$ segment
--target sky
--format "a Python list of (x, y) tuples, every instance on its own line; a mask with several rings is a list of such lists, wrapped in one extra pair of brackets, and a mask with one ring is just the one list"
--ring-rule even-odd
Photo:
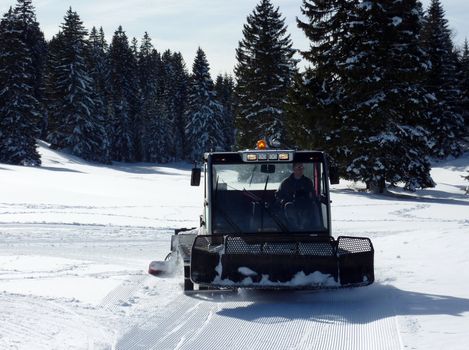
[[(38, 20), (47, 40), (57, 33), (67, 10), (71, 6), (79, 15), (88, 31), (94, 26), (103, 27), (106, 37), (110, 41), (115, 30), (121, 24), (129, 39), (136, 37), (139, 41), (147, 31), (156, 49), (161, 52), (167, 49), (181, 52), (185, 60), (188, 69), (191, 69), (196, 50), (200, 46), (205, 52), (211, 68), (212, 76), (226, 73), (231, 74), (235, 63), (235, 51), (242, 36), (242, 29), (248, 15), (252, 13), (259, 0), (122, 0), (33, 0)], [(469, 0), (442, 0), (450, 26), (455, 34), (454, 40), (457, 45), (461, 45), (469, 31), (466, 25), (469, 18)], [(296, 27), (296, 17), (301, 16), (300, 9), (302, 0), (273, 0), (273, 4), (279, 8), (284, 17), (295, 48), (302, 50), (307, 49), (308, 42), (302, 31)], [(15, 0), (0, 0), (0, 13), (5, 13), (9, 7), (15, 4)], [(431, 0), (423, 0), (424, 7), (427, 8)]]

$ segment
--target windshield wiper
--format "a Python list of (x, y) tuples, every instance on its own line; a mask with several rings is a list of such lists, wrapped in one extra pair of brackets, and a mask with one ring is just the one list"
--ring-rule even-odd
[(265, 199), (265, 194), (266, 192), (269, 179), (269, 175), (267, 175), (265, 183), (264, 190), (262, 193), (261, 204), (261, 222), (260, 224), (262, 232), (264, 228), (264, 217), (263, 219), (264, 213), (265, 208), (266, 210)]
[[(264, 199), (259, 197), (255, 194), (250, 191), (243, 188), (243, 192), (247, 193), (251, 199), (257, 202), (262, 204), (262, 206), (269, 215), (274, 221), (279, 228), (284, 232), (291, 232), (288, 228), (274, 212), (272, 212), (270, 208), (265, 205), (265, 201)], [(268, 178), (267, 176), (267, 178), (264, 193), (265, 194), (267, 186)]]
[(254, 174), (257, 168), (257, 166), (256, 164), (253, 168), (252, 172), (251, 173), (249, 184), (249, 186), (251, 186)]

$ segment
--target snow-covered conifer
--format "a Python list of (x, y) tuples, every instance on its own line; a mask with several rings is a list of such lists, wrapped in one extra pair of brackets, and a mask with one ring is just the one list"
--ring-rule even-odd
[(465, 135), (467, 137), (469, 137), (469, 45), (467, 39), (465, 39), (462, 54), (460, 60), (460, 80), (461, 102), (461, 108), (466, 130)]
[(113, 160), (122, 161), (135, 161), (135, 135), (134, 137), (135, 129), (134, 118), (135, 106), (131, 107), (137, 103), (136, 94), (138, 90), (137, 76), (135, 73), (135, 58), (129, 44), (127, 36), (120, 25), (112, 39), (109, 52), (110, 63), (111, 67), (112, 107), (113, 111), (112, 130), (112, 156)]
[(230, 150), (234, 146), (235, 140), (234, 117), (234, 86), (234, 81), (232, 77), (226, 74), (224, 75), (218, 75), (215, 82), (215, 88), (217, 99), (222, 106), (222, 117), (221, 121), (223, 133), (223, 148), (226, 150)]
[(184, 136), (180, 134), (180, 130), (177, 126), (180, 117), (177, 98), (177, 94), (178, 84), (176, 68), (173, 61), (173, 55), (170, 50), (166, 50), (161, 57), (161, 66), (159, 74), (160, 80), (159, 79), (160, 85), (158, 91), (158, 96), (160, 115), (160, 119), (161, 126), (165, 128), (160, 131), (160, 135), (166, 139), (166, 156), (173, 160), (182, 158), (183, 144)]
[(404, 182), (406, 189), (411, 190), (418, 188), (432, 187), (434, 183), (430, 176), (430, 165), (428, 157), (430, 150), (429, 134), (424, 127), (428, 121), (428, 106), (431, 99), (424, 87), (422, 79), (429, 66), (428, 58), (420, 47), (420, 33), (423, 18), (420, 3), (414, 0), (403, 2), (368, 2), (369, 6), (359, 6), (358, 17), (362, 19), (364, 24), (363, 31), (358, 31), (354, 36), (359, 39), (362, 34), (362, 40), (358, 41), (357, 56), (348, 59), (350, 64), (345, 66), (350, 73), (344, 81), (345, 89), (344, 108), (339, 112), (343, 122), (340, 134), (352, 136), (349, 148), (350, 154), (347, 158), (347, 175), (352, 179), (365, 181), (370, 187), (378, 186), (379, 191), (383, 191), (385, 180), (391, 183)]
[(138, 75), (140, 86), (141, 92), (141, 98), (144, 100), (149, 96), (155, 92), (157, 88), (158, 70), (160, 63), (160, 58), (158, 53), (155, 49), (147, 32), (145, 32), (141, 42), (140, 49), (137, 54), (138, 60), (137, 64), (138, 66)]
[[(40, 157), (36, 149), (36, 139), (41, 134), (38, 126), (42, 119), (40, 106), (35, 96), (35, 78), (37, 72), (33, 64), (34, 53), (31, 47), (32, 42), (28, 40), (28, 23), (25, 23), (26, 17), (22, 17), (21, 10), (21, 1), (15, 10), (10, 9), (1, 20), (0, 27), (0, 162), (21, 165), (41, 165)], [(34, 14), (30, 14), (34, 19)], [(27, 17), (29, 21), (32, 17)]]
[(185, 155), (187, 150), (186, 145), (187, 143), (185, 134), (186, 118), (185, 112), (186, 112), (188, 101), (189, 77), (184, 60), (180, 52), (174, 52), (170, 58), (171, 76), (171, 113), (173, 117), (172, 125), (174, 137), (174, 155), (176, 159), (182, 159), (187, 158)]
[(86, 62), (87, 48), (86, 38), (87, 32), (77, 13), (70, 8), (64, 18), (64, 22), (61, 27), (61, 32), (58, 36), (56, 44), (57, 51), (53, 53), (53, 59), (57, 65), (50, 66), (50, 78), (48, 82), (48, 88), (53, 102), (50, 106), (50, 115), (53, 121), (49, 136), (52, 147), (69, 149), (73, 154), (88, 160), (103, 161), (103, 153), (106, 148), (101, 144), (108, 139), (102, 122), (96, 113), (94, 84), (89, 72)]
[(188, 156), (189, 160), (200, 160), (204, 152), (220, 150), (222, 147), (222, 138), (223, 132), (221, 128), (221, 120), (222, 107), (216, 99), (213, 82), (210, 76), (209, 69), (209, 64), (203, 50), (199, 47), (194, 61), (192, 69), (191, 81), (188, 100), (186, 135), (190, 153)]
[(90, 33), (88, 41), (87, 58), (87, 64), (89, 68), (89, 73), (93, 83), (94, 101), (95, 107), (94, 111), (96, 122), (100, 127), (104, 129), (106, 136), (100, 144), (101, 149), (96, 158), (104, 163), (111, 161), (111, 141), (109, 137), (111, 133), (110, 122), (112, 119), (110, 104), (111, 100), (110, 77), (110, 66), (108, 56), (108, 46), (106, 42), (102, 26), (99, 31), (93, 27)]
[(41, 137), (46, 138), (47, 116), (44, 104), (45, 82), (45, 73), (47, 53), (47, 43), (36, 19), (35, 11), (31, 0), (17, 0), (17, 3), (14, 9), (14, 12), (19, 22), (20, 27), (23, 32), (25, 43), (28, 48), (31, 52), (31, 63), (33, 67), (32, 78), (33, 84), (34, 96), (39, 103), (39, 107), (38, 112), (41, 114), (42, 118), (40, 125), (41, 131)]
[(240, 147), (252, 147), (259, 138), (274, 138), (281, 142), (286, 138), (285, 126), (285, 106), (287, 93), (296, 65), (293, 58), (294, 52), (290, 36), (286, 34), (287, 29), (283, 18), (278, 8), (274, 8), (270, 0), (261, 0), (252, 13), (248, 17), (243, 29), (243, 38), (239, 43), (236, 53), (237, 64), (235, 68), (237, 101), (236, 116), (236, 126), (238, 130), (237, 141)]
[(419, 34), (421, 26), (422, 12), (418, 0), (402, 1), (314, 1), (304, 0), (303, 13), (310, 19), (308, 23), (298, 22), (312, 42), (311, 50), (303, 54), (312, 64), (303, 77), (304, 90), (312, 96), (310, 112), (312, 117), (308, 123), (303, 123), (305, 129), (318, 126), (326, 137), (325, 148), (333, 150), (332, 154), (341, 166), (343, 174), (352, 179), (366, 182), (368, 186), (383, 191), (385, 182), (404, 182), (407, 189), (432, 186), (433, 182), (429, 174), (430, 166), (428, 159), (429, 150), (428, 133), (423, 127), (428, 119), (427, 108), (429, 97), (422, 84), (422, 77), (429, 65), (427, 58), (419, 45)]
[(154, 48), (149, 35), (145, 33), (141, 43), (138, 55), (138, 74), (141, 93), (142, 109), (137, 117), (138, 123), (137, 132), (140, 136), (143, 160), (151, 162), (164, 162), (168, 160), (166, 147), (167, 139), (167, 129), (161, 118), (161, 102), (158, 95), (158, 89), (161, 84), (161, 56)]
[(144, 138), (145, 152), (145, 161), (152, 162), (164, 163), (171, 160), (168, 147), (170, 136), (168, 133), (169, 128), (168, 125), (169, 123), (167, 118), (168, 114), (166, 110), (166, 106), (158, 100), (158, 96), (156, 91), (152, 91), (150, 95), (146, 98), (142, 107), (141, 117), (145, 122)]
[(310, 49), (300, 53), (311, 65), (300, 75), (296, 76), (290, 95), (289, 111), (288, 116), (289, 122), (288, 128), (291, 141), (294, 145), (324, 149), (336, 158), (345, 150), (341, 148), (343, 141), (339, 137), (337, 131), (340, 127), (341, 121), (338, 115), (340, 100), (343, 96), (343, 88), (340, 83), (340, 70), (344, 67), (337, 63), (354, 54), (347, 51), (346, 41), (351, 29), (362, 24), (354, 18), (358, 2), (354, 0), (343, 1), (339, 0), (322, 1), (318, 0), (303, 0), (301, 9), (304, 19), (297, 19), (298, 26), (310, 41)]
[(431, 109), (431, 118), (426, 126), (431, 133), (434, 144), (432, 150), (432, 155), (443, 159), (449, 155), (459, 156), (462, 152), (459, 140), (463, 132), (464, 122), (459, 109), (460, 92), (458, 88), (457, 73), (457, 57), (454, 51), (450, 32), (443, 8), (441, 4), (440, 0), (432, 0), (426, 16), (426, 22), (422, 34), (422, 40), (424, 47), (430, 57), (431, 67), (426, 80), (426, 89), (435, 97)]

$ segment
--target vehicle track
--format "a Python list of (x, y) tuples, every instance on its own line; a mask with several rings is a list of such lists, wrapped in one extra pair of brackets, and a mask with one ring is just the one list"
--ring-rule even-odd
[(135, 326), (117, 342), (116, 349), (161, 349), (200, 349), (204, 348), (217, 349), (300, 349), (337, 349), (358, 350), (377, 349), (396, 350), (402, 348), (395, 313), (393, 308), (391, 291), (381, 288), (368, 287), (363, 291), (353, 290), (318, 292), (263, 292), (249, 291), (218, 293), (198, 293), (178, 297), (171, 306), (172, 313), (167, 318), (155, 317)]
[(148, 275), (131, 275), (117, 287), (113, 290), (105, 297), (103, 299), (100, 304), (100, 307), (114, 312), (120, 307), (124, 304), (128, 302), (128, 300), (137, 290), (141, 288), (144, 282), (148, 277)]

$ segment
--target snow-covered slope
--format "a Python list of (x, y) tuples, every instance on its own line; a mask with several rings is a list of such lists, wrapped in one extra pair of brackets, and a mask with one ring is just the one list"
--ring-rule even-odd
[(147, 264), (168, 254), (171, 228), (197, 226), (201, 208), (202, 188), (189, 187), (189, 166), (183, 163), (160, 166), (149, 164), (98, 166), (62, 153), (51, 151), (41, 142), (42, 168), (18, 167), (0, 164), (0, 349), (218, 349), (442, 349), (467, 349), (469, 338), (469, 198), (462, 192), (467, 183), (460, 177), (469, 169), (469, 156), (435, 165), (432, 174), (438, 184), (436, 188), (409, 194), (397, 189), (385, 197), (361, 192), (356, 184), (345, 183), (333, 188), (333, 235), (362, 235), (371, 237), (375, 246), (376, 283), (367, 288), (321, 292), (262, 292), (248, 291), (183, 295), (181, 274), (169, 278), (156, 278), (146, 274)]

